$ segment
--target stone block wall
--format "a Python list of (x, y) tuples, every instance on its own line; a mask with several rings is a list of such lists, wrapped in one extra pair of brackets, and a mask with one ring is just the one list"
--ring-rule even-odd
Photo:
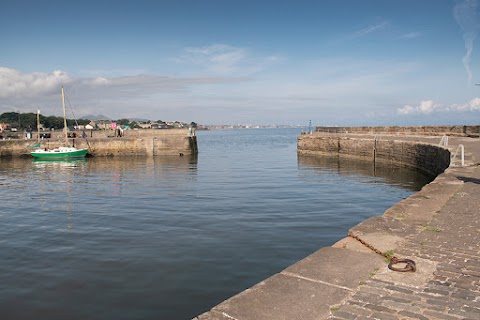
[[(87, 133), (87, 140), (82, 138), (69, 139), (69, 143), (78, 148), (89, 148), (89, 154), (96, 156), (142, 156), (179, 155), (190, 155), (198, 153), (197, 141), (196, 136), (192, 136), (188, 134), (188, 130), (131, 130), (132, 134), (127, 134), (122, 137), (116, 137), (107, 134), (114, 131), (96, 131), (96, 137), (91, 137)], [(26, 140), (0, 140), (0, 157), (21, 156), (28, 156), (32, 149), (28, 149), (27, 147), (36, 143), (36, 139)], [(47, 139), (41, 140), (41, 147), (53, 148), (64, 145), (63, 138), (53, 134), (51, 139)], [(77, 134), (77, 138), (82, 135)]]
[(0, 140), (0, 157), (9, 157), (18, 156), (24, 154), (28, 154), (34, 149), (29, 149), (28, 147), (35, 144), (36, 142), (37, 141), (17, 139), (19, 140)]
[(334, 133), (370, 134), (394, 134), (398, 135), (405, 134), (432, 135), (453, 135), (457, 136), (478, 135), (480, 134), (480, 126), (461, 126), (456, 126), (379, 126), (371, 127), (367, 126), (359, 127), (331, 127), (317, 126), (315, 132)]
[(162, 136), (146, 136), (135, 138), (122, 137), (120, 138), (112, 138), (94, 139), (88, 140), (80, 139), (75, 139), (74, 143), (77, 148), (86, 148), (90, 146), (90, 153), (95, 156), (126, 156), (145, 155), (149, 156), (170, 155), (188, 155), (197, 153), (197, 141), (195, 136), (173, 135), (164, 135)]
[[(182, 135), (186, 136), (189, 135), (188, 129), (135, 129), (131, 130), (127, 130), (123, 131), (123, 137), (132, 138), (152, 137), (157, 136), (171, 136)], [(84, 132), (87, 138), (92, 138), (96, 139), (109, 138), (115, 137), (119, 134), (114, 131), (116, 130), (111, 129), (107, 130), (75, 130), (76, 137), (81, 137), (83, 132)], [(46, 131), (40, 133), (50, 133), (53, 139), (63, 139), (64, 135), (63, 130), (58, 130), (54, 131)], [(37, 132), (32, 132), (32, 139), (35, 140), (37, 139)]]
[(450, 153), (447, 149), (433, 145), (416, 142), (407, 141), (367, 138), (354, 138), (334, 136), (304, 135), (298, 136), (298, 153), (303, 154), (321, 155), (324, 154), (336, 154), (340, 156), (358, 157), (361, 158), (415, 168), (425, 173), (435, 176), (443, 172), (450, 164)]

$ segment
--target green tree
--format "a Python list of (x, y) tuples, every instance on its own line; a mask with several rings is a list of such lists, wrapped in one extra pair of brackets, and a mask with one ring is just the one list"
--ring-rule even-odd
[[(19, 129), (25, 129), (36, 130), (37, 126), (37, 113), (27, 113), (7, 112), (0, 115), (0, 123), (9, 123), (12, 127), (16, 127)], [(63, 117), (51, 116), (46, 117), (40, 114), (39, 119), (44, 128), (49, 128), (60, 129), (64, 127)], [(80, 125), (84, 125), (88, 124), (91, 120), (79, 119), (76, 123), (74, 119), (67, 119), (67, 126), (75, 126), (77, 122)]]
[(24, 129), (35, 130), (36, 130), (37, 126), (37, 115), (34, 113), (25, 113), (20, 115), (20, 128)]
[(47, 116), (49, 117), (44, 117), (44, 119), (40, 121), (43, 124), (44, 128), (48, 128), (59, 129), (63, 128), (64, 124), (63, 123), (63, 118), (54, 116)]
[(13, 127), (15, 127), (19, 129), (31, 129), (36, 128), (36, 114), (32, 113), (26, 113), (8, 112), (0, 115), (0, 122), (9, 124)]
[(19, 124), (20, 116), (20, 114), (16, 112), (7, 112), (0, 115), (0, 122), (4, 123), (15, 124)]
[(131, 122), (130, 121), (129, 119), (120, 119), (116, 121), (115, 122), (119, 125), (127, 125)]

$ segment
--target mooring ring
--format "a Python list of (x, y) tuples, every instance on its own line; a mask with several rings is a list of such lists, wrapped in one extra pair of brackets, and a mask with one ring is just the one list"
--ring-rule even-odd
[[(413, 260), (407, 259), (392, 259), (388, 265), (388, 268), (393, 271), (402, 272), (415, 272), (416, 270), (416, 264)], [(399, 263), (403, 263), (406, 265), (402, 268), (400, 268), (393, 266)]]

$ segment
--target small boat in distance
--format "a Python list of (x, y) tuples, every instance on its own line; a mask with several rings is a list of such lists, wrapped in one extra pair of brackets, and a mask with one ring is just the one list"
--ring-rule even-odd
[[(87, 155), (88, 149), (79, 149), (72, 147), (68, 145), (68, 131), (66, 118), (65, 95), (63, 85), (62, 87), (62, 102), (64, 121), (64, 126), (65, 146), (52, 149), (44, 148), (39, 148), (31, 152), (32, 156), (37, 159), (47, 160), (54, 159), (62, 159), (83, 158)], [(37, 119), (38, 122), (38, 116)]]

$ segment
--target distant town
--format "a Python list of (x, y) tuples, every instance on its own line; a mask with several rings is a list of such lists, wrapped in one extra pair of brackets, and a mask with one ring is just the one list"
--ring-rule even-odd
[[(231, 124), (209, 125), (202, 125), (195, 122), (166, 121), (158, 120), (155, 121), (142, 119), (121, 119), (115, 120), (105, 119), (101, 119), (97, 116), (86, 116), (79, 119), (67, 119), (67, 126), (70, 131), (79, 130), (109, 130), (113, 129), (128, 130), (151, 129), (171, 129), (194, 128), (197, 130), (214, 130), (237, 129), (268, 128), (300, 128), (305, 126), (296, 125), (261, 125), (241, 124), (229, 125)], [(33, 131), (53, 131), (63, 129), (64, 126), (63, 117), (51, 116), (44, 116), (40, 114), (28, 113), (7, 112), (0, 115), (0, 139), (13, 139), (22, 138), (18, 133), (27, 134)]]

